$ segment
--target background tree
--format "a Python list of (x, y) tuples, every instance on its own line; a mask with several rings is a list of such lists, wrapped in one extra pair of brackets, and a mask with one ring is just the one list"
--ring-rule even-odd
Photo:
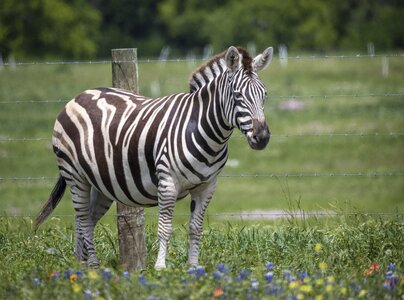
[(56, 0), (31, 0), (27, 1), (11, 0), (2, 0), (0, 3), (0, 51), (4, 57), (12, 53), (19, 58), (28, 57), (41, 57), (48, 56), (72, 58), (78, 58), (91, 57), (97, 54), (97, 41), (99, 33), (100, 13), (91, 6), (84, 0), (74, 0), (70, 1)]

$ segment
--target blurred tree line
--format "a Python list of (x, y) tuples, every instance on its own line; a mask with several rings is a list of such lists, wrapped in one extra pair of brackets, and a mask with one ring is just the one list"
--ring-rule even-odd
[(216, 53), (231, 45), (245, 46), (254, 44), (259, 50), (269, 45), (276, 46), (284, 43), (291, 51), (314, 51), (319, 52), (347, 50), (363, 51), (371, 41), (374, 45), (377, 52), (404, 48), (404, 35), (401, 22), (404, 18), (404, 0), (313, 0), (307, 1), (287, 0), (102, 0), (0, 0), (0, 52), (4, 58), (11, 54), (20, 59), (35, 57), (81, 58), (109, 57), (111, 48), (137, 47), (141, 56), (158, 56), (163, 46), (168, 45), (175, 55), (184, 55), (190, 51), (200, 55), (205, 45), (211, 45)]

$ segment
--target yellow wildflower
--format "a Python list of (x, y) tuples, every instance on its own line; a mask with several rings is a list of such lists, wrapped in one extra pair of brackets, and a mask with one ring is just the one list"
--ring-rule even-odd
[(309, 285), (305, 284), (300, 287), (300, 291), (304, 293), (308, 293), (307, 294), (312, 292), (312, 287)]
[(342, 295), (346, 295), (348, 290), (347, 289), (346, 287), (342, 287), (340, 290), (340, 291)]
[(358, 295), (359, 298), (362, 298), (366, 296), (367, 292), (366, 290), (361, 290)]
[(331, 293), (333, 290), (333, 286), (331, 285), (327, 285), (326, 287), (326, 291), (327, 293)]
[(97, 272), (93, 270), (89, 270), (91, 271), (88, 271), (88, 275), (89, 279), (95, 280), (99, 278), (99, 276)]
[(331, 284), (335, 283), (335, 278), (332, 276), (328, 276), (327, 278), (327, 282)]
[(291, 281), (289, 285), (290, 290), (291, 289), (294, 289), (298, 287), (299, 283), (296, 281)]
[(80, 293), (82, 289), (81, 288), (79, 284), (75, 283), (72, 284), (72, 289), (74, 293)]
[(71, 274), (69, 278), (70, 282), (72, 282), (72, 283), (77, 281), (77, 275), (76, 274), (72, 274), (72, 276)]
[(315, 283), (317, 286), (322, 286), (324, 283), (324, 279), (322, 278), (320, 278), (316, 280)]
[(303, 300), (304, 298), (304, 294), (300, 293), (298, 294), (297, 294), (296, 298), (299, 300)]
[(323, 300), (324, 299), (322, 295), (317, 295), (315, 298), (315, 300)]
[(320, 262), (319, 264), (319, 268), (321, 271), (325, 271), (326, 270), (328, 266), (327, 263), (323, 262)]
[(315, 243), (314, 250), (316, 252), (321, 252), (322, 250), (322, 245), (318, 243), (316, 245)]

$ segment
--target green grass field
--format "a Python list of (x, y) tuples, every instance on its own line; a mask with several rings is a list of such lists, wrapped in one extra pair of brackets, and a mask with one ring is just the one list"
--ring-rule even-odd
[[(286, 69), (275, 59), (271, 66), (260, 75), (270, 94), (266, 107), (266, 114), (273, 136), (267, 149), (259, 152), (251, 150), (241, 134), (235, 131), (230, 143), (229, 162), (219, 179), (217, 190), (208, 210), (200, 261), (208, 275), (189, 274), (186, 263), (189, 198), (177, 203), (175, 229), (168, 259), (169, 270), (158, 275), (152, 268), (157, 253), (156, 234), (156, 209), (146, 209), (148, 264), (144, 274), (149, 285), (138, 278), (139, 274), (124, 276), (118, 262), (114, 208), (103, 220), (96, 233), (97, 250), (103, 266), (113, 270), (109, 280), (101, 269), (94, 274), (78, 265), (73, 258), (74, 229), (70, 193), (66, 194), (54, 214), (59, 217), (49, 221), (36, 234), (31, 231), (31, 218), (0, 217), (0, 265), (0, 294), (12, 299), (37, 298), (85, 299), (118, 299), (197, 299), (217, 296), (223, 299), (256, 299), (274, 296), (273, 292), (279, 290), (279, 298), (339, 299), (352, 298), (389, 299), (403, 295), (403, 266), (404, 154), (404, 87), (403, 83), (404, 61), (402, 57), (389, 57), (389, 76), (382, 77), (381, 57), (367, 58), (290, 59)], [(111, 68), (108, 64), (76, 65), (32, 65), (0, 68), (0, 215), (32, 216), (37, 213), (53, 187), (58, 172), (49, 140), (14, 140), (28, 138), (50, 138), (55, 118), (65, 102), (86, 89), (111, 85)], [(188, 90), (188, 77), (196, 66), (185, 62), (149, 63), (141, 62), (139, 66), (140, 92), (149, 96), (157, 92), (164, 95)], [(306, 212), (333, 211), (341, 214), (333, 218), (272, 220), (258, 219), (243, 221), (238, 218), (219, 215), (246, 212), (264, 212), (272, 210), (290, 212), (297, 210)], [(217, 282), (213, 275), (219, 262), (225, 264), (231, 271)], [(270, 282), (264, 276), (268, 271), (265, 266), (268, 261), (275, 262), (274, 281)], [(82, 270), (77, 281), (63, 275), (67, 269)], [(290, 270), (297, 281), (282, 278), (285, 270)], [(252, 274), (240, 281), (236, 279), (245, 268)], [(365, 275), (373, 262), (381, 266), (371, 274)], [(51, 177), (38, 180), (10, 180), (27, 177)], [(299, 110), (283, 109), (292, 103), (301, 106)], [(302, 272), (309, 272), (308, 280), (299, 279)], [(390, 263), (395, 263), (395, 270), (388, 276)], [(44, 100), (64, 100), (60, 102), (29, 102)], [(317, 252), (312, 249), (319, 243), (323, 249)], [(288, 174), (314, 175), (318, 176), (285, 176)], [(359, 174), (363, 176), (341, 176), (344, 174)], [(326, 135), (342, 133), (362, 135)], [(62, 272), (59, 276), (51, 276), (52, 272)]]

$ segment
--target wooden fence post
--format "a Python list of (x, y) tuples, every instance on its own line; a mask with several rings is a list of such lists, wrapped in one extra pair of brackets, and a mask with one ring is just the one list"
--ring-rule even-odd
[[(133, 271), (145, 269), (146, 265), (146, 251), (144, 227), (144, 209), (140, 207), (130, 207), (117, 202), (117, 217), (119, 247), (121, 262), (127, 271)], [(137, 48), (129, 49), (112, 49), (112, 81), (113, 87), (129, 90), (138, 94), (138, 80), (137, 57)]]

